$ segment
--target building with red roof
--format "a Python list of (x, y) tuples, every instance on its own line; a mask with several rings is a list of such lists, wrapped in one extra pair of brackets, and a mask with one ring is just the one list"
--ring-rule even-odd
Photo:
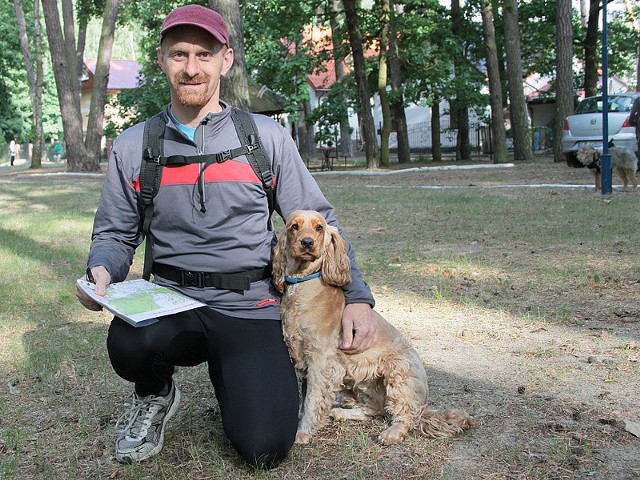
[[(141, 66), (138, 62), (131, 60), (112, 59), (110, 64), (109, 75), (106, 93), (107, 97), (118, 94), (123, 90), (131, 89), (137, 87), (140, 75)], [(85, 59), (83, 65), (83, 71), (81, 81), (81, 109), (83, 124), (83, 130), (86, 130), (91, 101), (91, 97), (94, 83), (96, 64), (96, 59)], [(106, 110), (105, 117), (109, 115), (108, 109)]]

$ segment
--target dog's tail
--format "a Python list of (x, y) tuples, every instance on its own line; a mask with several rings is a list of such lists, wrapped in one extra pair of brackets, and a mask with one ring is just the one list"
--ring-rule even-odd
[(474, 426), (474, 420), (468, 413), (462, 410), (452, 409), (441, 412), (424, 408), (416, 423), (415, 429), (427, 437), (438, 438), (448, 437), (462, 433), (466, 429), (470, 428)]

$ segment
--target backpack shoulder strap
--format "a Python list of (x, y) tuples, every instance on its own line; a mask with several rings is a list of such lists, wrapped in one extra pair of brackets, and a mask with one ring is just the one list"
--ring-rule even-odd
[(231, 114), (241, 145), (246, 145), (248, 149), (246, 156), (250, 164), (261, 181), (267, 196), (269, 212), (270, 216), (274, 210), (274, 201), (273, 178), (271, 167), (271, 163), (265, 152), (258, 133), (256, 125), (251, 113), (232, 107)]
[(144, 128), (142, 158), (140, 170), (140, 192), (139, 199), (141, 215), (141, 228), (146, 240), (143, 273), (143, 278), (149, 280), (151, 274), (153, 241), (150, 231), (150, 226), (154, 208), (153, 199), (158, 191), (162, 175), (163, 137), (165, 122), (162, 114), (157, 114), (146, 121)]
[(231, 115), (241, 147), (216, 154), (203, 155), (187, 157), (179, 155), (164, 158), (163, 145), (163, 135), (166, 124), (162, 114), (157, 114), (146, 121), (144, 128), (142, 158), (140, 170), (140, 191), (139, 200), (141, 215), (141, 229), (146, 241), (143, 272), (143, 278), (148, 280), (152, 272), (153, 260), (153, 240), (150, 228), (154, 207), (153, 200), (157, 193), (161, 182), (162, 168), (164, 164), (177, 164), (222, 162), (237, 155), (245, 154), (252, 168), (261, 181), (267, 197), (269, 214), (274, 212), (274, 201), (273, 178), (270, 161), (265, 152), (259, 137), (254, 119), (250, 113), (246, 111), (232, 108)]

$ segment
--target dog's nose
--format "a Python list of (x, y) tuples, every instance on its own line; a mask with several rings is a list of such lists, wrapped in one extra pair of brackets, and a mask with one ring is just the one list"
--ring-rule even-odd
[(311, 238), (308, 237), (304, 238), (300, 241), (301, 245), (304, 249), (309, 249), (313, 248), (314, 244), (314, 240)]

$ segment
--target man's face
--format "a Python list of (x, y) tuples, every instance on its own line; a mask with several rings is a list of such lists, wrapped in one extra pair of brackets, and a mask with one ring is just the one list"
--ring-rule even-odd
[(227, 73), (233, 62), (233, 51), (220, 43), (211, 35), (200, 28), (188, 26), (178, 26), (171, 29), (166, 33), (158, 50), (158, 61), (170, 84), (172, 101), (188, 108), (201, 108), (206, 106), (210, 103), (218, 105), (219, 97), (219, 91), (220, 77)]

